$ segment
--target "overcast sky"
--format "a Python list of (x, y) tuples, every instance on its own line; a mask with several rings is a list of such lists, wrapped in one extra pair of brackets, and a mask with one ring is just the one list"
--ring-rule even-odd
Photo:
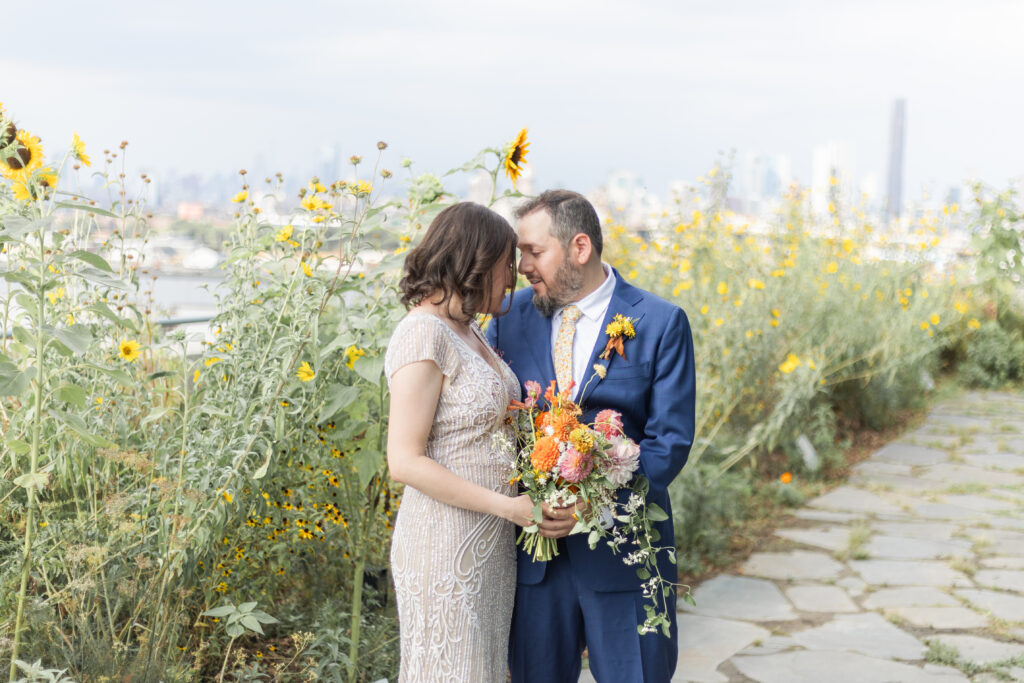
[(798, 180), (809, 182), (812, 147), (833, 139), (855, 146), (857, 175), (873, 172), (884, 185), (891, 102), (897, 96), (907, 100), (906, 193), (913, 199), (928, 182), (938, 191), (971, 177), (1002, 186), (1024, 172), (1024, 2), (1015, 0), (705, 1), (446, 1), (304, 2), (73, 2), (59, 0), (24, 8), (22, 28), (5, 31), (0, 59), (0, 100), (22, 126), (41, 135), (47, 148), (62, 148), (76, 129), (94, 153), (128, 138), (136, 169), (229, 172), (261, 162), (269, 169), (315, 168), (323, 145), (340, 143), (343, 154), (374, 154), (377, 139), (389, 141), (392, 168), (409, 155), (421, 170), (443, 171), (468, 159), (481, 147), (501, 144), (527, 125), (538, 189), (558, 185), (589, 191), (617, 169), (633, 169), (659, 194), (675, 179), (693, 180), (727, 151), (789, 154)]

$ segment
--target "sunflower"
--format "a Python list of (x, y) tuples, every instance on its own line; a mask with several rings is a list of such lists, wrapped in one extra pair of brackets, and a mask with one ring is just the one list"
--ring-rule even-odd
[(525, 163), (524, 159), (528, 151), (529, 143), (526, 138), (527, 134), (527, 128), (523, 128), (519, 133), (516, 138), (505, 147), (504, 154), (504, 169), (516, 189), (518, 178), (522, 172), (522, 168)]
[(17, 144), (15, 154), (0, 161), (0, 171), (5, 177), (14, 180), (26, 181), (34, 170), (41, 167), (43, 162), (43, 151), (39, 138), (24, 130), (18, 130), (16, 136)]
[(123, 359), (129, 362), (134, 362), (140, 356), (139, 351), (140, 345), (137, 341), (124, 338), (119, 344), (118, 348), (119, 356)]
[(85, 152), (85, 145), (76, 132), (73, 134), (72, 149), (72, 154), (74, 158), (82, 162), (86, 167), (91, 167), (91, 159)]

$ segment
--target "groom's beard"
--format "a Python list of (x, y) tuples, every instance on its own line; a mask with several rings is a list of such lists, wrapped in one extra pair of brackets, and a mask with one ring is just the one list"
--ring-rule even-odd
[(555, 311), (564, 306), (577, 300), (579, 292), (583, 289), (584, 277), (583, 269), (575, 266), (568, 261), (564, 261), (559, 267), (555, 274), (553, 283), (547, 285), (547, 295), (534, 294), (532, 301), (539, 312), (546, 317), (552, 316)]

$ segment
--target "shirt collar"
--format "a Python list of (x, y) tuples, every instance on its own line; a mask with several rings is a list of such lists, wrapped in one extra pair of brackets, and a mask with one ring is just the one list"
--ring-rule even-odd
[[(602, 262), (602, 267), (605, 274), (605, 279), (599, 287), (582, 299), (572, 303), (579, 308), (583, 316), (600, 323), (603, 319), (615, 289), (616, 279), (613, 271), (608, 265)], [(565, 308), (557, 310), (555, 317), (560, 317)]]

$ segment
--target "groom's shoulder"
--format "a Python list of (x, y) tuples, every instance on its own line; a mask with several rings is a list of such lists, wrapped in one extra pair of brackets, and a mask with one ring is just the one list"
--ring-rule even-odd
[(675, 315), (681, 315), (686, 318), (685, 310), (681, 306), (662, 297), (648, 290), (645, 290), (630, 284), (640, 298), (643, 306), (647, 312), (667, 321)]

